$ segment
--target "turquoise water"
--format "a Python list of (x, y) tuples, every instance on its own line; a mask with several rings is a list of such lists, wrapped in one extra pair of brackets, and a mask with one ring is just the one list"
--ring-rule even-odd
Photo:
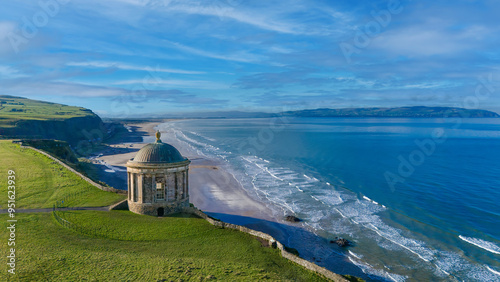
[[(328, 240), (339, 235), (355, 242), (355, 246), (341, 252), (326, 245), (307, 255), (323, 256), (323, 265), (336, 272), (358, 275), (369, 280), (405, 281), (500, 281), (500, 119), (354, 119), (332, 118), (273, 118), (275, 119), (191, 120), (164, 124), (163, 129), (192, 149), (207, 157), (222, 160), (247, 191), (271, 206), (277, 215), (295, 214), (305, 220), (304, 227)], [(352, 268), (332, 264), (335, 259), (356, 266)], [(291, 240), (291, 245), (300, 249), (300, 241)]]

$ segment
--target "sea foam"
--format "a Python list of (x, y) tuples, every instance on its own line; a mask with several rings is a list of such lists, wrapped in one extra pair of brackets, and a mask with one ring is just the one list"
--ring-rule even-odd
[(491, 272), (495, 274), (500, 276), (500, 272), (496, 271), (492, 269), (488, 266), (485, 267)]
[[(236, 150), (224, 145), (216, 147), (206, 143), (211, 139), (191, 131), (185, 134), (178, 128), (172, 128), (177, 138), (202, 155), (226, 160), (230, 166), (234, 167), (235, 174), (246, 190), (253, 190), (259, 196), (284, 212), (298, 213), (311, 228), (323, 230), (335, 235), (345, 232), (359, 232), (358, 228), (372, 230), (368, 232), (356, 233), (349, 233), (353, 239), (357, 240), (359, 236), (368, 234), (380, 243), (379, 238), (384, 238), (386, 243), (397, 249), (401, 248), (415, 255), (416, 260), (421, 259), (424, 265), (433, 265), (436, 272), (440, 272), (441, 277), (460, 273), (473, 279), (498, 278), (499, 272), (489, 266), (473, 264), (454, 252), (447, 258), (442, 251), (432, 248), (408, 233), (387, 224), (376, 214), (382, 211), (387, 211), (386, 207), (365, 196), (359, 200), (356, 194), (343, 190), (344, 183), (342, 179), (335, 177), (333, 184), (329, 182), (312, 177), (310, 171), (307, 171), (256, 156), (238, 155)], [(396, 281), (404, 281), (406, 277), (386, 272), (363, 261), (370, 258), (368, 254), (361, 255), (350, 252), (346, 255), (350, 261), (359, 267), (368, 275), (373, 275)], [(493, 243), (479, 239), (459, 235), (460, 239), (493, 253), (500, 254), (500, 247)]]
[(491, 242), (476, 238), (461, 236), (463, 235), (459, 235), (459, 238), (469, 243), (495, 254), (500, 254), (500, 247), (495, 244)]

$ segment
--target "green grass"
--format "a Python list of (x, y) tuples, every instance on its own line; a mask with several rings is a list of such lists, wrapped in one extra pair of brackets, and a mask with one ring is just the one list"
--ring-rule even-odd
[[(66, 211), (59, 212), (60, 216), (78, 226), (82, 233), (87, 234), (93, 233), (93, 230), (97, 230), (97, 237), (103, 237), (116, 240), (135, 241), (162, 240), (166, 237), (171, 238), (176, 238), (197, 237), (207, 231), (207, 224), (192, 224), (203, 220), (196, 217), (190, 217), (187, 215), (178, 214), (167, 218), (160, 218), (135, 214), (128, 211), (114, 211), (110, 217), (103, 212), (95, 211), (90, 211), (83, 213), (80, 211)], [(162, 222), (168, 222), (168, 224), (162, 224)]]
[(0, 125), (4, 127), (12, 127), (14, 122), (20, 120), (52, 120), (63, 119), (93, 115), (90, 111), (80, 107), (70, 106), (47, 102), (28, 99), (19, 97), (7, 96), (0, 96)]
[[(117, 202), (125, 198), (125, 195), (118, 194), (102, 191), (86, 182), (76, 175), (51, 159), (33, 150), (21, 148), (18, 144), (13, 144), (9, 141), (0, 141), (0, 154), (1, 158), (0, 167), (0, 181), (6, 183), (9, 169), (15, 171), (16, 180), (16, 208), (51, 208), (56, 201), (66, 198), (76, 193), (82, 193), (77, 197), (73, 197), (65, 203), (74, 206), (106, 206)], [(7, 202), (7, 185), (0, 185), (0, 204), (3, 209)]]
[[(79, 211), (72, 213), (72, 219), (88, 228), (106, 226), (107, 230), (102, 236), (94, 237), (64, 228), (56, 222), (50, 213), (28, 214), (17, 214), (16, 239), (17, 272), (15, 276), (8, 274), (6, 263), (0, 271), (0, 281), (76, 281), (80, 280), (99, 281), (163, 281), (201, 281), (209, 279), (216, 279), (224, 281), (258, 281), (262, 280), (279, 281), (324, 281), (321, 277), (281, 257), (278, 250), (261, 246), (260, 242), (247, 234), (232, 230), (216, 228), (202, 219), (190, 217), (170, 217), (160, 218), (136, 215), (127, 211), (98, 212), (94, 211)], [(0, 228), (6, 231), (7, 217), (4, 213), (0, 218)], [(8, 235), (5, 231), (0, 234), (0, 241), (7, 242)], [(7, 253), (7, 244), (3, 242), (0, 246), (2, 255)]]
[[(182, 215), (160, 218), (134, 214), (128, 211), (101, 212), (97, 211), (67, 211), (58, 213), (78, 227), (77, 231), (61, 226), (51, 213), (16, 213), (16, 275), (8, 274), (6, 262), (0, 269), (0, 281), (201, 281), (215, 279), (226, 281), (325, 281), (321, 276), (281, 257), (279, 250), (262, 246), (260, 241), (249, 235), (235, 230), (217, 228), (200, 218)], [(123, 200), (125, 196), (97, 189), (51, 159), (31, 149), (25, 149), (8, 141), (0, 141), (0, 181), (6, 183), (9, 169), (15, 171), (16, 208), (50, 208), (57, 201), (65, 199), (65, 206), (104, 206)], [(7, 214), (0, 214), (0, 252), (5, 259), (11, 247), (7, 245), (9, 235)], [(4, 209), (7, 202), (7, 185), (0, 185), (0, 204)]]

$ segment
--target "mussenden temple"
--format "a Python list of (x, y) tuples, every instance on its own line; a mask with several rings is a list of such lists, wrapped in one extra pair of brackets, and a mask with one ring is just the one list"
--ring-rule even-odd
[(184, 207), (189, 207), (188, 172), (190, 161), (182, 156), (178, 150), (172, 146), (161, 141), (161, 134), (158, 130), (156, 134), (156, 142), (148, 144), (141, 149), (134, 158), (127, 162), (128, 184), (128, 204), (129, 210), (135, 213), (156, 216), (161, 216), (174, 213), (181, 212)]

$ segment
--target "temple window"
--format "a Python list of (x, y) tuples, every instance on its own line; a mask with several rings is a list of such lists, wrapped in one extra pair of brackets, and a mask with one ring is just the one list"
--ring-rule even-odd
[(156, 185), (156, 198), (159, 200), (164, 200), (165, 198), (165, 193), (164, 184), (161, 182), (157, 182)]

